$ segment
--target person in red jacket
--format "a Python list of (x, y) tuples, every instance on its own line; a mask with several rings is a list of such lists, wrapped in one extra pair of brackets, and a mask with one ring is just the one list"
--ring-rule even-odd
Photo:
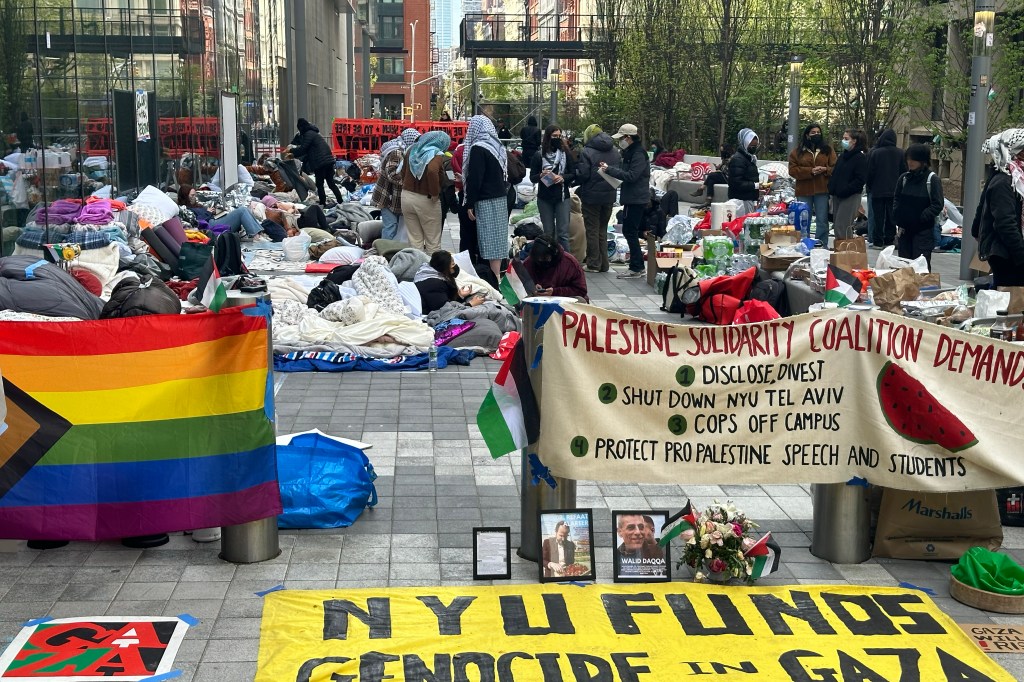
[(524, 265), (536, 285), (535, 295), (551, 296), (575, 297), (585, 302), (589, 302), (586, 278), (582, 267), (572, 254), (567, 252), (554, 238), (548, 235), (543, 235), (534, 241), (528, 258), (524, 261)]

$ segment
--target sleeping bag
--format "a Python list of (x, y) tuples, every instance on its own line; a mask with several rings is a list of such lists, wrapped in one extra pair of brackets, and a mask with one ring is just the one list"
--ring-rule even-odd
[(140, 279), (127, 278), (118, 283), (112, 291), (110, 299), (100, 313), (100, 319), (133, 317), (156, 314), (181, 314), (181, 302), (177, 295), (160, 280), (143, 274)]
[(90, 320), (98, 319), (103, 306), (103, 301), (89, 292), (70, 274), (58, 266), (31, 256), (11, 256), (0, 259), (0, 309), (31, 313), (54, 317), (71, 317)]

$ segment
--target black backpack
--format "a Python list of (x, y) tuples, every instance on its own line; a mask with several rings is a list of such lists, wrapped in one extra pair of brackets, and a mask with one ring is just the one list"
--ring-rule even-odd
[(214, 250), (214, 259), (219, 273), (222, 277), (246, 274), (248, 273), (241, 255), (241, 242), (237, 234), (228, 230), (217, 237)]
[(761, 300), (766, 302), (782, 316), (785, 317), (790, 315), (788, 300), (785, 284), (781, 281), (770, 278), (765, 278), (753, 284), (747, 296), (747, 300)]
[[(661, 310), (674, 314), (685, 315), (687, 305), (695, 302), (696, 297), (699, 296), (699, 289), (696, 285), (697, 277), (695, 271), (689, 267), (676, 265), (669, 268), (666, 272), (667, 277), (662, 294), (662, 301)], [(692, 288), (693, 292), (687, 293)]]
[(666, 234), (667, 228), (667, 217), (661, 203), (657, 198), (654, 190), (652, 188), (651, 193), (651, 199), (645, 214), (645, 224), (646, 230), (658, 237), (662, 237)]
[(526, 175), (526, 167), (521, 159), (518, 155), (509, 151), (507, 152), (508, 160), (507, 168), (508, 182), (513, 186), (517, 185), (525, 179)]

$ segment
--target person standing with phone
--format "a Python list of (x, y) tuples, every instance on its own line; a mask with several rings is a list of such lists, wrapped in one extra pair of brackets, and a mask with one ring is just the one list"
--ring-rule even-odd
[(537, 201), (538, 209), (545, 233), (556, 239), (565, 250), (569, 250), (569, 232), (570, 210), (569, 188), (575, 177), (575, 161), (567, 149), (562, 138), (562, 130), (552, 123), (545, 129), (541, 149), (534, 155), (530, 165), (531, 171), (530, 176), (531, 182), (538, 184)]
[(619, 189), (620, 201), (623, 206), (622, 232), (629, 246), (629, 269), (616, 276), (620, 279), (636, 279), (644, 276), (644, 261), (640, 243), (640, 234), (647, 208), (650, 202), (650, 161), (642, 144), (636, 125), (624, 123), (613, 137), (622, 153), (621, 165), (612, 167), (605, 162), (600, 162), (598, 167), (608, 175), (622, 181)]

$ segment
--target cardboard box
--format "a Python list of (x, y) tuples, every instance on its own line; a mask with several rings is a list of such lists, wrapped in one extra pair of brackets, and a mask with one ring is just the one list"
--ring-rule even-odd
[(653, 287), (656, 275), (659, 271), (667, 270), (675, 266), (692, 266), (693, 260), (701, 255), (701, 250), (698, 244), (675, 245), (661, 244), (661, 251), (658, 251), (656, 239), (652, 237), (647, 237), (647, 282)]
[(798, 254), (792, 255), (776, 255), (777, 247), (794, 245), (800, 242), (800, 232), (783, 232), (772, 230), (765, 235), (765, 243), (760, 246), (760, 253), (761, 269), (768, 271), (774, 271), (785, 270), (794, 262), (802, 257)]

